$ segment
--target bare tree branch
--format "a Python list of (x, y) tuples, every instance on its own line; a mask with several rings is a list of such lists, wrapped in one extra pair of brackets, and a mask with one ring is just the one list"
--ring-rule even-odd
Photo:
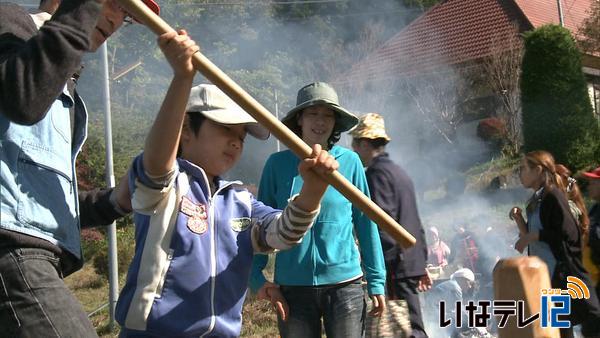
[(417, 78), (407, 79), (400, 80), (400, 85), (408, 94), (416, 108), (422, 117), (424, 122), (428, 123), (448, 144), (453, 144), (457, 128), (463, 120), (463, 114), (459, 106), (470, 99), (471, 95), (469, 75), (460, 69), (449, 69), (444, 71), (440, 70), (436, 72), (422, 75)]
[(520, 148), (522, 142), (521, 127), (521, 106), (519, 84), (521, 72), (521, 65), (523, 54), (523, 43), (520, 37), (517, 25), (515, 24), (513, 30), (506, 34), (498, 34), (494, 36), (490, 44), (490, 49), (491, 55), (485, 59), (482, 65), (486, 81), (493, 92), (500, 100), (502, 104), (502, 111), (498, 117), (502, 120), (506, 127), (506, 142), (504, 151), (511, 155), (517, 154)]

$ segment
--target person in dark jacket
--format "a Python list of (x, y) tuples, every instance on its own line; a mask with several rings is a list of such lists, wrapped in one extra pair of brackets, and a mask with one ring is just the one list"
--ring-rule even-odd
[(419, 217), (413, 182), (404, 170), (390, 159), (384, 148), (391, 138), (385, 132), (384, 118), (380, 115), (375, 113), (370, 113), (361, 117), (358, 126), (350, 133), (353, 138), (352, 147), (359, 155), (363, 164), (366, 168), (367, 180), (372, 200), (400, 224), (417, 239), (416, 245), (408, 249), (402, 249), (391, 236), (380, 230), (380, 234), (387, 272), (386, 286), (387, 296), (390, 300), (401, 299), (406, 300), (409, 310), (409, 314), (412, 331), (410, 337), (427, 337), (423, 323), (419, 299), (417, 291), (423, 291), (431, 288), (432, 283), (426, 271), (427, 253), (427, 247), (424, 230)]
[(40, 12), (30, 14), (18, 5), (7, 3), (0, 4), (0, 204), (0, 325), (3, 336), (16, 337), (68, 336), (81, 337), (97, 336), (95, 331), (82, 308), (63, 282), (63, 277), (79, 269), (82, 265), (80, 227), (108, 224), (127, 213), (130, 206), (125, 180), (121, 180), (120, 189), (100, 189), (78, 193), (75, 171), (75, 160), (86, 137), (87, 114), (83, 102), (74, 89), (83, 54), (97, 49), (124, 21), (126, 14), (114, 0), (45, 0), (40, 3)]
[(581, 175), (589, 182), (587, 189), (589, 197), (595, 202), (589, 210), (589, 220), (588, 241), (587, 243), (589, 251), (589, 263), (592, 266), (587, 270), (590, 272), (595, 271), (597, 279), (594, 281), (596, 284), (596, 290), (597, 294), (600, 294), (600, 282), (598, 279), (598, 270), (600, 270), (600, 167), (599, 167), (589, 172), (585, 172)]
[[(586, 299), (580, 299), (572, 298), (571, 303), (571, 312), (568, 318), (572, 325), (582, 324), (582, 332), (585, 337), (597, 337), (600, 333), (600, 307), (595, 289), (591, 287), (590, 277), (584, 268), (582, 261), (582, 233), (573, 216), (570, 209), (567, 196), (556, 169), (556, 165), (553, 156), (545, 151), (533, 151), (526, 154), (522, 160), (520, 171), (520, 178), (522, 185), (535, 191), (527, 206), (527, 223), (523, 218), (519, 208), (513, 207), (509, 215), (515, 220), (519, 228), (520, 236), (514, 247), (521, 253), (528, 247), (530, 256), (538, 256), (547, 264), (550, 274), (552, 288), (567, 289), (567, 276), (573, 276), (578, 278), (586, 285), (590, 292), (590, 297)], [(561, 329), (561, 338), (573, 337), (573, 331), (572, 327)]]

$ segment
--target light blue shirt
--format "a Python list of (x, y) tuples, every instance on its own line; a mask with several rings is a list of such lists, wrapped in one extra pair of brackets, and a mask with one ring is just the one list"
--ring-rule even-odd
[[(72, 98), (65, 87), (64, 92), (59, 95), (42, 120), (30, 126), (10, 122), (0, 110), (0, 190), (1, 196), (0, 201), (1, 213), (0, 228), (25, 234), (46, 240), (66, 250), (81, 260), (80, 229), (75, 165), (76, 157), (82, 146), (86, 137), (87, 114), (83, 102), (77, 94)], [(75, 111), (74, 118), (74, 130), (72, 133), (69, 108), (74, 107)]]
[[(529, 244), (528, 248), (529, 256), (536, 256), (543, 260), (546, 264), (551, 278), (556, 266), (556, 259), (553, 254), (548, 243), (541, 241), (536, 241)], [(540, 204), (538, 201), (536, 208), (532, 212), (528, 212), (527, 215), (528, 222), (527, 223), (529, 232), (539, 231), (543, 229), (540, 217)], [(535, 192), (534, 197), (539, 200), (543, 193), (543, 188)]]

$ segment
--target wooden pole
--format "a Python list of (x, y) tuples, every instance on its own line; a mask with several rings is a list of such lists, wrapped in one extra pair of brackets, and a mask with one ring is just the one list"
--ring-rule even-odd
[[(246, 92), (229, 77), (201, 53), (199, 52), (193, 55), (193, 63), (195, 68), (266, 128), (300, 158), (309, 157), (312, 152), (311, 148), (277, 119), (265, 108)], [(415, 244), (416, 239), (378, 206), (367, 197), (358, 189), (342, 176), (339, 172), (336, 171), (324, 177), (328, 183), (334, 187), (380, 227), (394, 238), (402, 247), (406, 248)], [(155, 34), (160, 35), (175, 30), (139, 0), (118, 0), (120, 4), (129, 14), (152, 30)]]

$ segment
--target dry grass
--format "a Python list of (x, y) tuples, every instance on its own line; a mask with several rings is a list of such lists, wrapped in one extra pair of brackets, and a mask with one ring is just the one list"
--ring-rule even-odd
[[(108, 283), (104, 278), (96, 274), (91, 264), (84, 264), (83, 269), (66, 278), (65, 282), (83, 305), (85, 311), (89, 314), (108, 302)], [(253, 296), (249, 294), (244, 305), (241, 337), (257, 338), (262, 337), (278, 337), (276, 318), (268, 302), (264, 301), (256, 301)], [(109, 315), (108, 308), (105, 307), (90, 318), (100, 337), (118, 337), (119, 331), (119, 327), (116, 321), (112, 330), (109, 326)], [(120, 286), (122, 286), (124, 281), (123, 276), (121, 276)]]
[(467, 178), (466, 183), (468, 191), (479, 191), (487, 189), (494, 178), (501, 176), (505, 177), (509, 181), (505, 182), (510, 186), (518, 185), (520, 184), (517, 179), (518, 175), (515, 174), (519, 164), (520, 158), (503, 157), (481, 164), (470, 169), (465, 173)]
[(243, 314), (243, 322), (241, 334), (242, 337), (249, 337), (253, 338), (266, 337), (279, 337), (277, 326), (276, 316), (268, 301), (257, 301), (253, 295), (249, 294), (244, 305)]
[[(108, 302), (108, 284), (106, 280), (95, 272), (91, 264), (85, 264), (83, 269), (66, 278), (65, 282), (73, 292), (83, 306), (85, 311), (89, 314), (96, 310)], [(112, 330), (109, 327), (109, 315), (108, 308), (106, 307), (96, 313), (90, 318), (100, 337), (118, 337), (119, 331), (116, 321)]]

